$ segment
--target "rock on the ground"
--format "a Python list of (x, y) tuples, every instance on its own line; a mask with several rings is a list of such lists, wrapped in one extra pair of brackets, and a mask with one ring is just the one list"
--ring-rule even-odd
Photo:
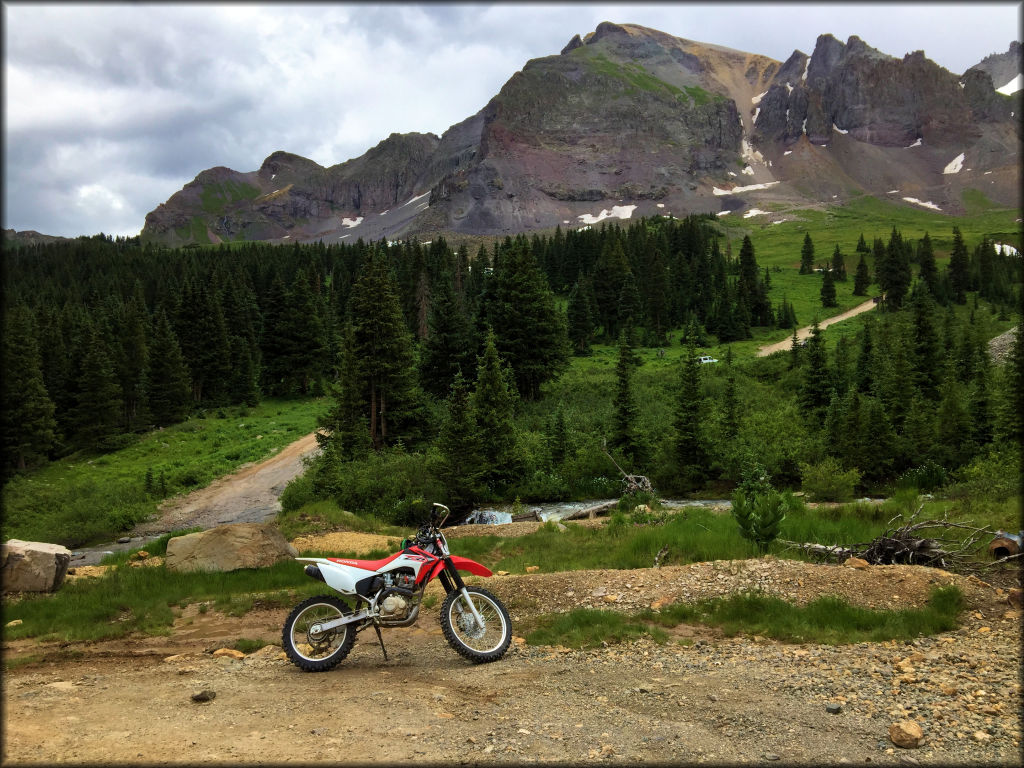
[(169, 539), (164, 564), (170, 571), (230, 571), (243, 568), (267, 567), (298, 555), (298, 551), (287, 541), (276, 527), (263, 523), (238, 523), (215, 527), (208, 530)]
[(920, 725), (911, 720), (905, 720), (892, 723), (889, 728), (889, 736), (891, 741), (897, 746), (903, 748), (917, 748), (923, 739), (924, 735)]
[(0, 547), (0, 568), (4, 592), (51, 592), (57, 590), (63, 582), (70, 562), (71, 552), (65, 546), (41, 542), (29, 542), (16, 539), (10, 539)]

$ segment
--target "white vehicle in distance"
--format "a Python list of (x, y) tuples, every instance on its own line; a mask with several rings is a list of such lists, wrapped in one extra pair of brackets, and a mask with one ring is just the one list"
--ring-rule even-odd
[(706, 356), (701, 356), (696, 359), (699, 364), (716, 363), (719, 361), (711, 356), (704, 355)]

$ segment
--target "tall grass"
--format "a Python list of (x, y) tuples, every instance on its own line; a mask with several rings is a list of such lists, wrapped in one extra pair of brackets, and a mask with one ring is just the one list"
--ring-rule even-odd
[(876, 611), (852, 605), (837, 596), (825, 596), (802, 606), (797, 606), (778, 598), (754, 593), (739, 594), (692, 604), (676, 604), (665, 609), (660, 614), (646, 613), (642, 618), (667, 626), (693, 621), (719, 627), (728, 637), (741, 633), (760, 635), (786, 642), (810, 642), (832, 644), (885, 641), (895, 639), (906, 640), (952, 630), (957, 627), (957, 617), (963, 606), (963, 595), (956, 586), (933, 588), (925, 608)]
[(579, 609), (563, 614), (541, 616), (536, 621), (536, 627), (527, 633), (525, 639), (530, 645), (562, 645), (574, 648), (591, 648), (646, 636), (657, 642), (665, 642), (669, 636), (660, 627), (674, 627), (685, 622), (719, 627), (727, 637), (739, 634), (758, 635), (789, 643), (816, 643), (832, 645), (914, 639), (956, 629), (963, 602), (962, 592), (955, 586), (934, 588), (925, 608), (879, 611), (857, 607), (835, 596), (826, 596), (801, 606), (758, 593), (745, 593), (701, 601), (693, 604), (677, 603), (656, 612), (648, 611), (629, 617), (609, 610)]
[[(246, 463), (266, 459), (294, 441), (313, 431), (323, 402), (319, 400), (267, 401), (254, 408), (237, 407), (193, 417), (183, 423), (144, 434), (132, 446), (101, 456), (75, 454), (28, 474), (15, 476), (2, 488), (4, 537), (55, 543), (73, 547), (109, 540), (154, 514), (162, 499), (199, 488)], [(147, 474), (152, 479), (147, 489)]]

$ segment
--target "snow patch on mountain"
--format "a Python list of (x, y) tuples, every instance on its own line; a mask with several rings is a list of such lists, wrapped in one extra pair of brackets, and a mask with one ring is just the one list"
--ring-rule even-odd
[(742, 218), (750, 218), (757, 215), (766, 215), (769, 213), (760, 209), (752, 208), (747, 211)]
[(341, 222), (342, 226), (353, 228), (357, 226), (362, 223), (363, 217), (360, 216), (353, 219), (347, 218), (343, 218)]
[(637, 205), (624, 205), (622, 206), (613, 206), (611, 210), (603, 209), (597, 216), (587, 213), (576, 217), (586, 224), (595, 224), (607, 218), (630, 219)]
[(946, 166), (943, 171), (943, 174), (953, 174), (961, 171), (965, 157), (965, 153), (961, 153), (948, 164)]
[(931, 202), (925, 202), (913, 197), (902, 197), (903, 200), (920, 206), (936, 210), (941, 212), (941, 208), (935, 204)]
[(781, 182), (776, 181), (737, 187), (730, 190), (724, 190), (717, 187), (713, 187), (713, 192), (716, 196), (731, 195), (750, 191), (766, 189)]
[(922, 146), (922, 140), (919, 136), (919, 138), (917, 138), (915, 142), (910, 145), (904, 148), (912, 148)]
[(1011, 95), (1023, 89), (1024, 89), (1024, 75), (1018, 73), (1013, 79), (1000, 88), (996, 89), (997, 92), (1004, 95)]

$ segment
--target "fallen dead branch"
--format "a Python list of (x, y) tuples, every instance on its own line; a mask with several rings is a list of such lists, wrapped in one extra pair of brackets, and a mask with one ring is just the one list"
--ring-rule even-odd
[(643, 475), (636, 475), (627, 473), (615, 460), (607, 450), (607, 440), (603, 445), (603, 450), (606, 455), (619, 471), (623, 478), (624, 492), (626, 494), (641, 492), (654, 494), (654, 490), (649, 478)]
[[(886, 530), (879, 536), (869, 542), (852, 545), (847, 547), (810, 542), (802, 543), (780, 540), (788, 549), (798, 549), (820, 559), (840, 562), (850, 557), (857, 557), (873, 565), (904, 564), (925, 565), (950, 570), (961, 570), (977, 566), (977, 555), (984, 542), (995, 536), (995, 532), (968, 522), (956, 522), (948, 520), (948, 512), (940, 519), (918, 520), (923, 508), (923, 503), (907, 518), (899, 514), (888, 521)], [(943, 535), (952, 530), (966, 530), (970, 534), (963, 539)], [(985, 565), (989, 566), (1015, 559), (1021, 555), (1013, 555)]]

